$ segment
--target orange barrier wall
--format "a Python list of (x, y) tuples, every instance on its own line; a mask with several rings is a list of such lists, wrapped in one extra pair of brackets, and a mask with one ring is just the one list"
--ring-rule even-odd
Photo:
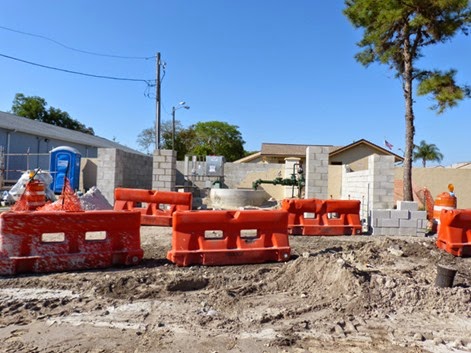
[(330, 200), (308, 199), (283, 199), (281, 205), (283, 210), (285, 210), (289, 213), (288, 220), (288, 233), (294, 235), (351, 235), (360, 234), (362, 229), (359, 215), (360, 209), (360, 200)]
[(287, 213), (281, 210), (267, 211), (250, 210), (238, 211), (191, 211), (174, 213), (173, 218), (172, 250), (168, 252), (167, 258), (179, 266), (187, 266), (196, 264), (207, 265), (225, 265), (259, 263), (274, 261), (287, 261), (290, 257), (290, 250), (287, 229)]
[(459, 209), (457, 210), (441, 210), (440, 217), (440, 226), (438, 232), (438, 237), (436, 242), (436, 246), (455, 256), (471, 256), (471, 210), (467, 209)]
[(57, 212), (38, 211), (34, 212), (5, 212), (0, 215), (0, 275), (10, 275), (27, 272), (51, 272), (101, 268), (109, 267), (113, 265), (133, 265), (139, 263), (143, 256), (143, 251), (140, 245), (140, 214), (135, 212), (96, 211), (78, 212)]
[[(172, 214), (176, 211), (192, 210), (192, 194), (188, 193), (164, 191), (159, 191), (139, 189), (119, 188), (115, 188), (115, 197), (114, 210), (118, 211), (123, 210), (135, 210), (141, 212), (141, 225), (168, 226), (172, 226)], [(147, 204), (142, 207), (138, 206), (138, 203)], [(164, 205), (168, 207), (165, 210), (160, 208)]]

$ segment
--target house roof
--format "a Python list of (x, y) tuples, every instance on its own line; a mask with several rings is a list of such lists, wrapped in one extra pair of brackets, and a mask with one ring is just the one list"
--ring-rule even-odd
[(350, 144), (334, 150), (330, 152), (329, 157), (332, 157), (354, 147), (364, 144), (385, 154), (392, 155), (395, 157), (395, 162), (401, 162), (405, 159), (403, 157), (396, 154), (384, 148), (369, 141), (365, 139), (361, 139)]
[(329, 151), (333, 150), (338, 147), (330, 145), (315, 145), (293, 144), (288, 144), (266, 143), (262, 143), (262, 147), (260, 152), (262, 156), (283, 156), (300, 157), (304, 157), (306, 154), (306, 147), (328, 147)]
[(107, 139), (101, 137), (80, 132), (37, 121), (31, 119), (18, 116), (8, 113), (0, 112), (0, 127), (7, 130), (16, 131), (42, 137), (66, 141), (82, 145), (100, 148), (116, 148), (128, 152), (142, 154), (141, 152)]
[(402, 162), (404, 158), (365, 139), (362, 139), (345, 146), (321, 145), (288, 144), (266, 143), (262, 143), (261, 151), (245, 157), (235, 162), (240, 163), (244, 163), (249, 162), (259, 157), (268, 156), (275, 156), (284, 157), (288, 156), (293, 157), (306, 157), (306, 147), (329, 147), (329, 158), (363, 144), (368, 146), (386, 155), (393, 155), (395, 158), (395, 162)]

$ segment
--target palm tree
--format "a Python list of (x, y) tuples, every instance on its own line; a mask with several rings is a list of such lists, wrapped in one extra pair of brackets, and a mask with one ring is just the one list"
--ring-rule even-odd
[(414, 145), (413, 156), (413, 161), (422, 160), (422, 164), (425, 169), (426, 166), (426, 161), (432, 161), (441, 162), (443, 158), (443, 155), (435, 144), (427, 144), (425, 140), (422, 140), (419, 145)]

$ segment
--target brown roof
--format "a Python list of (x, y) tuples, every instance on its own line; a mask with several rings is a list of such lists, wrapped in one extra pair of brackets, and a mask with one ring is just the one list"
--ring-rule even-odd
[(329, 147), (329, 152), (339, 147), (337, 147), (330, 145), (313, 145), (291, 144), (264, 143), (262, 143), (261, 154), (263, 156), (286, 156), (288, 155), (294, 157), (304, 157), (306, 154), (306, 147)]
[(388, 150), (369, 141), (364, 139), (361, 139), (350, 144), (336, 149), (333, 151), (331, 151), (329, 155), (330, 157), (354, 147), (359, 145), (361, 144), (365, 144), (385, 154), (393, 155), (395, 158), (395, 162), (401, 162), (405, 159), (404, 158)]

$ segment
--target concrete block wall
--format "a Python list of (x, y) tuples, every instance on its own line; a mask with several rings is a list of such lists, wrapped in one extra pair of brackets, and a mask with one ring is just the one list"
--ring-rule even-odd
[(306, 181), (305, 190), (305, 198), (309, 198), (328, 199), (328, 170), (329, 164), (328, 160), (329, 156), (329, 151), (328, 147), (318, 146), (309, 146), (306, 150), (306, 164), (304, 167)]
[(370, 215), (370, 210), (381, 209), (388, 209), (393, 207), (394, 201), (394, 156), (389, 156), (372, 155), (368, 157), (368, 169), (354, 172), (349, 171), (349, 169), (346, 165), (342, 175), (342, 184), (341, 199), (355, 199), (361, 201), (361, 206), (360, 217), (363, 219), (368, 219)]
[(155, 190), (174, 191), (176, 184), (176, 152), (171, 150), (155, 150), (153, 156), (152, 181), (152, 189)]
[(116, 149), (108, 148), (98, 148), (98, 156), (96, 160), (97, 172), (97, 187), (110, 204), (114, 204), (114, 188), (121, 187), (147, 189), (151, 189), (152, 171), (152, 157), (145, 155), (131, 153)]
[(425, 236), (428, 224), (426, 211), (418, 211), (418, 202), (413, 202), (397, 201), (397, 209), (373, 209), (371, 212), (371, 220), (372, 234), (382, 236), (386, 235), (391, 236)]

